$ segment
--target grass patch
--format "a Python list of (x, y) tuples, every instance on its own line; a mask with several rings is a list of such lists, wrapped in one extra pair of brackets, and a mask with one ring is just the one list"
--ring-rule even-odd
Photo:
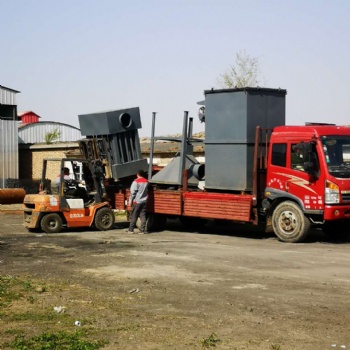
[(9, 276), (0, 276), (0, 308), (6, 307), (13, 301), (21, 299), (26, 292), (33, 292), (35, 289), (30, 280), (23, 280), (15, 277)]
[(201, 340), (201, 342), (202, 346), (207, 348), (211, 347), (215, 347), (217, 344), (218, 343), (222, 341), (217, 337), (218, 336), (214, 333), (213, 333), (207, 338), (205, 338)]
[(64, 331), (53, 333), (44, 333), (40, 335), (29, 338), (22, 336), (17, 337), (14, 341), (4, 344), (7, 347), (9, 347), (14, 350), (29, 350), (27, 349), (36, 350), (66, 350), (70, 349), (79, 350), (92, 350), (99, 349), (104, 346), (108, 342), (100, 341), (93, 341), (82, 339), (85, 334), (83, 331), (79, 331), (71, 333)]
[(141, 326), (138, 324), (125, 324), (123, 325), (122, 325), (118, 327), (117, 326), (117, 331), (130, 331), (139, 330)]
[(21, 321), (42, 322), (49, 322), (58, 320), (62, 320), (62, 318), (66, 318), (68, 316), (65, 314), (59, 314), (51, 312), (43, 313), (33, 312), (27, 311), (29, 312), (17, 313), (11, 314), (4, 317), (5, 320), (8, 321), (14, 322), (15, 321)]
[(16, 335), (18, 336), (23, 334), (24, 333), (23, 329), (8, 329), (4, 331), (5, 334)]
[(272, 350), (282, 350), (281, 346), (278, 344), (272, 344), (271, 347)]
[[(105, 341), (88, 339), (88, 335), (91, 334), (91, 329), (80, 329), (72, 332), (75, 318), (67, 313), (56, 313), (51, 306), (50, 299), (56, 297), (55, 292), (60, 292), (59, 286), (55, 284), (48, 287), (46, 283), (42, 284), (40, 280), (32, 279), (27, 276), (22, 277), (0, 276), (0, 349), (25, 350), (92, 350), (101, 348), (109, 342)], [(84, 325), (90, 323), (81, 315), (80, 319)], [(51, 293), (41, 294), (48, 291), (49, 288)], [(6, 324), (7, 330), (2, 326)]]

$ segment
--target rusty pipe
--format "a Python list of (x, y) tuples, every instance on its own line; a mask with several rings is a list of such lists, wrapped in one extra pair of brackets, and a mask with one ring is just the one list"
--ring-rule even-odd
[(5, 189), (0, 188), (0, 204), (10, 204), (23, 203), (24, 198), (26, 194), (25, 190), (23, 188)]

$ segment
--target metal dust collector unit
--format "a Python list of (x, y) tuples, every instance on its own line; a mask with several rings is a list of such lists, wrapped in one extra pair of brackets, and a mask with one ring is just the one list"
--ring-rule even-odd
[(285, 124), (285, 102), (286, 90), (263, 88), (241, 88), (236, 89), (210, 90), (205, 91), (205, 189), (244, 191), (251, 191), (253, 183), (253, 161), (255, 134), (256, 127), (269, 128)]
[(138, 107), (80, 115), (79, 116), (79, 122), (82, 135), (88, 137), (84, 140), (81, 140), (81, 146), (83, 155), (92, 160), (100, 159), (106, 165), (106, 169), (111, 172), (105, 176), (117, 179), (135, 175), (140, 169), (147, 171), (148, 165), (146, 159), (142, 159), (138, 130), (142, 127), (141, 124), (140, 112)]

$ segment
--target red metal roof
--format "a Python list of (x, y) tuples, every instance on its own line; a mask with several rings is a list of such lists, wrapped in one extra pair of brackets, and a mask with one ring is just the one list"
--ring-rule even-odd
[(18, 118), (20, 118), (23, 125), (24, 124), (30, 124), (39, 122), (39, 118), (41, 117), (32, 111), (24, 111), (26, 112), (22, 112), (18, 113)]
[(42, 118), (41, 117), (32, 111), (22, 111), (24, 112), (19, 112), (18, 115), (18, 117), (23, 117), (25, 115), (29, 114), (37, 116), (38, 118)]

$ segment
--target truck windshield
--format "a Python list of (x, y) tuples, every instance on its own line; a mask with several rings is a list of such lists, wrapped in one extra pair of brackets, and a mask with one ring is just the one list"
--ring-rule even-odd
[(350, 136), (342, 136), (338, 135), (336, 136), (322, 136), (321, 139), (323, 150), (327, 164), (329, 173), (333, 176), (339, 178), (350, 178)]

